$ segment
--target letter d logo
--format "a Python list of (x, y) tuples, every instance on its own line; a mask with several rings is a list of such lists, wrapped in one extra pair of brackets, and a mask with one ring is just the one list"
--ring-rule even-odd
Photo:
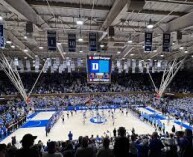
[(92, 70), (98, 70), (99, 68), (99, 67), (98, 63), (92, 63)]

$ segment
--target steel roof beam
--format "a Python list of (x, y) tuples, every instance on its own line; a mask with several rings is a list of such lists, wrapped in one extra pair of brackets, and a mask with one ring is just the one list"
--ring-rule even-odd
[(171, 17), (172, 16), (182, 16), (188, 13), (186, 12), (173, 12), (170, 14), (170, 12), (172, 11), (166, 11), (154, 10), (150, 10), (144, 9), (139, 12), (134, 10), (129, 10), (126, 12), (130, 13), (134, 12), (132, 13), (144, 14), (159, 15), (168, 15), (169, 13)]
[(39, 16), (25, 0), (0, 0), (0, 3), (4, 5), (9, 11), (14, 12), (14, 13), (23, 17), (25, 17), (25, 19), (30, 21), (38, 27), (43, 29), (45, 28), (49, 28), (49, 25), (43, 20), (41, 16)]
[[(77, 3), (73, 3), (61, 2), (49, 1), (50, 6), (53, 7), (68, 8), (75, 8), (79, 9), (80, 7), (80, 5)], [(26, 0), (27, 3), (33, 6), (43, 6), (47, 7), (47, 2), (45, 1), (38, 1), (30, 0)], [(95, 5), (94, 8), (96, 10), (109, 10), (112, 8), (109, 6)], [(83, 9), (92, 9), (92, 5), (86, 4), (81, 4), (81, 7)]]

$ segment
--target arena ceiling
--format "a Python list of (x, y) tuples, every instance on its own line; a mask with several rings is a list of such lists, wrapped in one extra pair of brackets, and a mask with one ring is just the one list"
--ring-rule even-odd
[[(193, 44), (193, 0), (146, 0), (144, 3), (139, 0), (139, 4), (133, 3), (138, 0), (0, 0), (0, 13), (3, 18), (3, 22), (5, 26), (7, 40), (11, 40), (12, 44), (7, 44), (5, 48), (1, 50), (6, 56), (11, 58), (15, 57), (33, 59), (38, 56), (40, 59), (61, 57), (80, 58), (84, 59), (89, 54), (112, 55), (114, 59), (124, 59), (133, 58), (146, 60), (147, 59), (164, 59), (171, 60), (175, 58), (186, 56), (191, 59)], [(57, 31), (57, 39), (62, 45), (62, 53), (58, 51), (54, 52), (49, 52), (47, 49), (47, 30), (53, 30)], [(153, 30), (153, 51), (149, 53), (144, 53), (144, 34), (150, 19), (151, 19), (154, 25)], [(88, 43), (88, 34), (90, 30), (98, 32), (98, 40), (104, 47), (101, 52), (89, 52)], [(75, 31), (78, 37), (80, 33), (80, 28), (84, 41), (82, 42), (77, 42), (77, 52), (68, 52), (68, 47), (67, 34)], [(162, 53), (162, 36), (163, 32), (171, 32), (172, 42), (172, 52), (166, 53)], [(25, 39), (26, 33), (26, 24), (28, 21), (32, 22), (34, 26), (34, 31), (32, 36)], [(115, 34), (113, 37), (109, 37), (108, 32), (109, 26), (114, 26)], [(84, 22), (83, 26), (78, 26), (76, 22), (80, 17)], [(182, 40), (177, 40), (177, 31), (182, 32)], [(127, 43), (130, 38), (133, 43)], [(39, 49), (40, 45), (44, 49)], [(24, 49), (28, 49), (28, 51), (24, 51)]]

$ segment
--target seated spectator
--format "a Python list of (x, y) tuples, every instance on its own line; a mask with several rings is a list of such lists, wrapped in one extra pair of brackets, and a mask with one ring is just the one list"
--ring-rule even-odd
[(83, 137), (81, 144), (81, 147), (78, 148), (75, 154), (75, 157), (95, 157), (95, 154), (93, 149), (89, 147), (88, 146), (88, 138), (87, 137)]
[(30, 134), (25, 134), (27, 135), (24, 135), (21, 141), (22, 145), (22, 148), (17, 151), (16, 156), (17, 157), (39, 157), (39, 154), (37, 150), (33, 149), (32, 148), (32, 147), (34, 143), (34, 141), (37, 137), (38, 136), (34, 136)]
[(130, 139), (126, 138), (126, 131), (124, 127), (120, 127), (118, 130), (118, 136), (115, 140), (114, 149), (114, 153), (115, 157), (121, 157), (119, 156), (123, 157), (127, 157), (129, 153), (129, 140)]
[(137, 157), (148, 157), (149, 146), (148, 145), (148, 140), (145, 136), (142, 140), (141, 138), (136, 141), (137, 155)]
[(52, 141), (48, 143), (48, 152), (43, 153), (42, 157), (62, 157), (64, 156), (60, 153), (55, 150), (57, 150), (56, 147), (56, 142), (52, 142)]
[(72, 141), (68, 141), (67, 140), (66, 145), (65, 149), (60, 153), (62, 153), (64, 157), (74, 157), (74, 153), (73, 146), (71, 142)]
[(130, 148), (130, 157), (136, 157), (137, 155), (136, 140), (135, 142), (136, 138), (135, 134), (131, 133), (134, 135), (131, 135), (131, 140), (129, 148)]
[(152, 139), (150, 140), (149, 149), (150, 149), (149, 152), (149, 157), (162, 157), (163, 156), (162, 153), (161, 149), (165, 147), (164, 146), (161, 141), (158, 137), (158, 133), (156, 132), (155, 131), (152, 135)]
[(186, 129), (183, 137), (178, 134), (177, 135), (178, 139), (177, 137), (178, 144), (180, 147), (180, 157), (192, 157), (193, 153), (193, 142), (192, 131), (190, 129)]
[(114, 156), (112, 150), (109, 149), (110, 140), (108, 138), (104, 138), (103, 141), (103, 148), (99, 149), (97, 153), (97, 157), (113, 157)]
[(4, 144), (0, 144), (0, 157), (6, 157), (7, 156), (6, 149), (6, 145)]

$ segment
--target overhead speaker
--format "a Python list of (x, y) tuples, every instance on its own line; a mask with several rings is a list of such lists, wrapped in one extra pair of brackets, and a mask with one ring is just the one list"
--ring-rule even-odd
[(133, 10), (137, 11), (141, 11), (143, 8), (145, 4), (145, 0), (128, 0), (128, 1), (127, 5), (128, 11), (133, 11)]
[(182, 38), (182, 32), (178, 31), (177, 32), (177, 40), (181, 40)]
[(109, 36), (111, 36), (111, 37), (115, 35), (115, 31), (113, 26), (109, 26)]
[(33, 23), (31, 22), (27, 22), (26, 25), (26, 33), (28, 34), (32, 34), (33, 32)]

